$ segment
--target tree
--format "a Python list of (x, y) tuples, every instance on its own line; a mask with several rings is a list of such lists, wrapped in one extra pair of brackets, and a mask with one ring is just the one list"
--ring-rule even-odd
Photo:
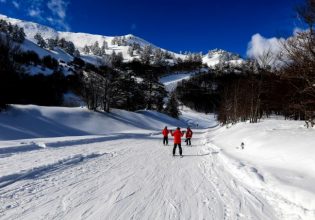
[(36, 33), (34, 37), (34, 38), (37, 42), (37, 43), (40, 47), (45, 48), (47, 47), (47, 44), (43, 38), (40, 33)]
[(128, 51), (127, 51), (129, 56), (132, 57), (134, 56), (134, 48), (131, 46), (128, 47)]
[(76, 50), (75, 46), (74, 46), (73, 42), (69, 41), (66, 41), (65, 46), (63, 49), (69, 54), (71, 55), (75, 55), (74, 54)]
[(56, 49), (54, 48), (57, 47), (58, 41), (57, 37), (56, 39), (49, 38), (48, 37), (47, 42), (48, 49), (52, 50)]
[(91, 52), (95, 55), (97, 56), (101, 56), (102, 54), (101, 53), (101, 49), (99, 45), (99, 43), (97, 40), (90, 48)]
[(25, 35), (26, 36), (24, 32), (24, 29), (22, 28), (20, 28), (16, 25), (15, 25), (11, 27), (13, 28), (12, 29), (10, 35), (14, 41), (18, 42), (19, 43), (23, 43), (25, 39)]
[(80, 54), (79, 50), (77, 49), (76, 48), (73, 54), (74, 57), (79, 58), (80, 58), (81, 55)]
[(175, 92), (172, 92), (170, 96), (168, 102), (167, 102), (165, 110), (164, 110), (166, 114), (170, 115), (170, 116), (175, 118), (179, 118), (180, 114), (181, 114), (179, 109), (179, 105)]
[(309, 30), (297, 33), (297, 35), (290, 38), (283, 44), (285, 57), (288, 61), (286, 62), (282, 72), (282, 77), (289, 80), (295, 91), (292, 98), (293, 102), (291, 102), (290, 107), (295, 118), (298, 113), (300, 119), (304, 119), (307, 125), (312, 127), (315, 126), (315, 34), (313, 29), (315, 21), (315, 0), (306, 0), (306, 3), (297, 8), (298, 13), (305, 23), (309, 26)]
[(161, 65), (165, 64), (165, 61), (166, 57), (164, 52), (159, 48), (155, 50), (154, 51), (153, 56), (153, 60), (154, 64)]
[(150, 45), (145, 45), (143, 50), (140, 55), (140, 60), (145, 64), (150, 64), (152, 52), (152, 46)]
[(100, 56), (102, 56), (106, 55), (106, 51), (108, 48), (108, 43), (104, 40), (101, 48), (100, 49)]

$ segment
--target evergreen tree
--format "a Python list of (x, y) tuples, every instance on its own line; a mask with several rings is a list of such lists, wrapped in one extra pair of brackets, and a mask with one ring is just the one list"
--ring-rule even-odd
[(90, 53), (90, 47), (86, 45), (85, 45), (83, 49), (83, 53), (88, 54)]
[(134, 48), (131, 46), (129, 46), (128, 49), (128, 55), (131, 57), (135, 56), (134, 55)]
[(78, 49), (75, 49), (74, 53), (73, 54), (74, 57), (79, 58), (80, 58), (80, 53)]
[(152, 46), (150, 45), (146, 45), (143, 50), (141, 54), (140, 55), (140, 60), (145, 64), (150, 64), (152, 51)]
[(153, 60), (154, 64), (161, 65), (165, 64), (165, 53), (159, 48), (155, 50), (153, 56)]
[(171, 117), (178, 118), (179, 118), (180, 112), (178, 106), (179, 108), (179, 104), (175, 93), (174, 91), (169, 98), (169, 99), (167, 103), (167, 105), (165, 109), (165, 113), (171, 116)]
[(36, 33), (38, 34), (35, 34), (34, 38), (37, 42), (38, 45), (42, 48), (46, 48), (47, 46), (47, 44), (43, 38), (40, 33)]
[(90, 48), (90, 49), (93, 54), (93, 55), (100, 56), (101, 56), (101, 49), (99, 45), (99, 43), (97, 40)]
[(58, 39), (54, 39), (50, 38), (48, 39), (47, 40), (47, 46), (49, 50), (54, 50), (55, 47), (57, 47)]
[(69, 41), (66, 41), (63, 49), (69, 54), (72, 55), (74, 55), (76, 49), (73, 43), (74, 42)]

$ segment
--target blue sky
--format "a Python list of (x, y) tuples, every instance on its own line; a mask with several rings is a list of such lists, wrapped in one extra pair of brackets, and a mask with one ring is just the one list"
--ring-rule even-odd
[(301, 25), (294, 12), (294, 8), (301, 0), (215, 0), (90, 0), (0, 0), (0, 13), (13, 17), (37, 22), (51, 26), (59, 30), (70, 30), (74, 32), (84, 32), (107, 35), (122, 35), (131, 33), (157, 45), (163, 48), (177, 52), (181, 51), (206, 52), (210, 49), (219, 48), (238, 53), (245, 56), (248, 44), (254, 34), (258, 33), (266, 38), (277, 37), (286, 37), (292, 34), (293, 30)]

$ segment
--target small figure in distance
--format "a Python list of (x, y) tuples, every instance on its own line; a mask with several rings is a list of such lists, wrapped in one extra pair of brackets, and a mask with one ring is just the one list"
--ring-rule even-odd
[(173, 156), (175, 156), (177, 145), (179, 149), (179, 153), (182, 158), (182, 151), (181, 142), (181, 138), (184, 134), (184, 132), (181, 132), (179, 127), (177, 127), (177, 129), (173, 132), (172, 130), (170, 131), (172, 136), (174, 136), (174, 143), (173, 152)]
[(168, 145), (168, 137), (169, 131), (166, 125), (165, 127), (162, 131), (163, 137), (163, 143), (164, 147), (166, 145)]
[(189, 128), (191, 127), (187, 127), (186, 136), (186, 141), (185, 139), (186, 145), (192, 146), (191, 145), (191, 140), (193, 133), (191, 129)]

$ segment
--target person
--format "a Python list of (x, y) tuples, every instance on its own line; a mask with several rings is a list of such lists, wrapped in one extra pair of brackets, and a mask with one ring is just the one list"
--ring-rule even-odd
[(186, 145), (192, 146), (191, 145), (191, 140), (193, 133), (191, 129), (189, 128), (191, 127), (187, 127), (186, 136), (186, 141), (185, 139)]
[(162, 131), (163, 137), (163, 145), (168, 145), (168, 137), (169, 131), (166, 125), (165, 127)]
[(181, 138), (184, 134), (184, 132), (181, 132), (179, 127), (177, 127), (177, 129), (173, 132), (172, 130), (170, 131), (172, 136), (174, 137), (174, 143), (173, 152), (173, 156), (175, 156), (177, 145), (179, 149), (179, 153), (182, 158)]

